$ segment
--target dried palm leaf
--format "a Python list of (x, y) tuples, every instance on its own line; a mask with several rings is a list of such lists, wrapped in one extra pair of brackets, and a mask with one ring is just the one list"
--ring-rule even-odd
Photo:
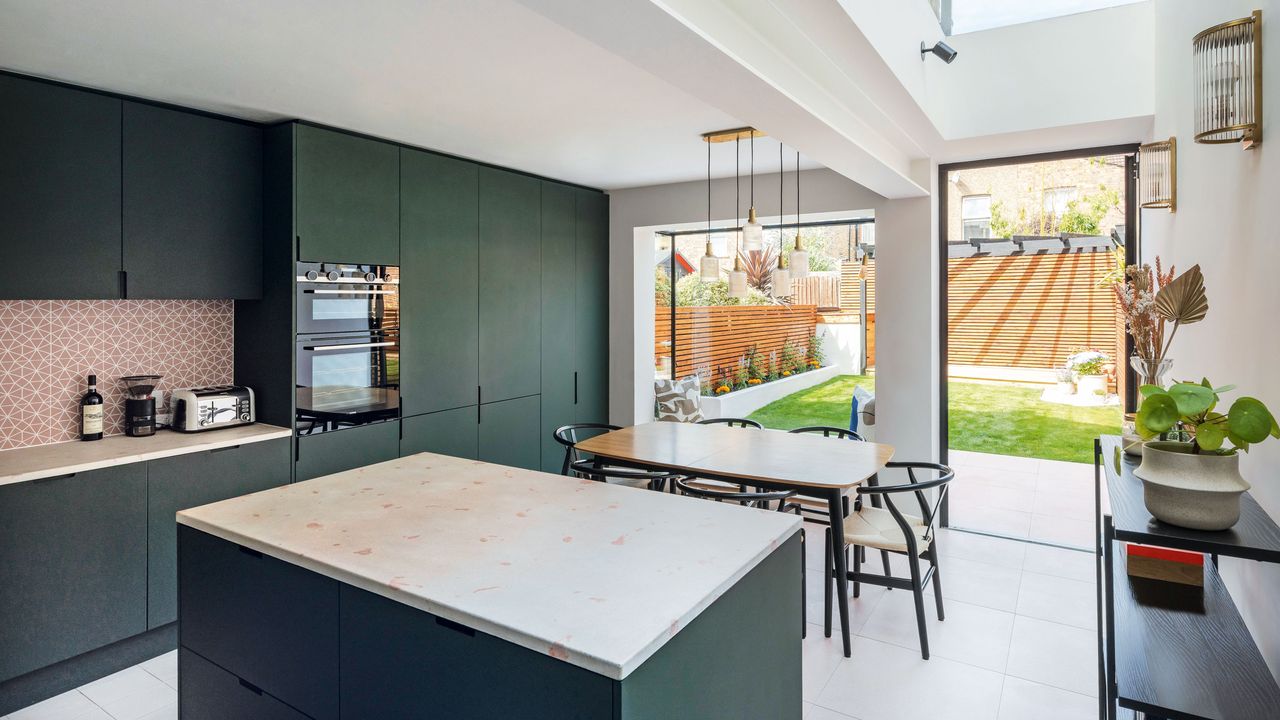
[(1154, 301), (1156, 312), (1162, 319), (1179, 324), (1189, 324), (1201, 321), (1206, 317), (1209, 307), (1202, 273), (1199, 265), (1195, 265), (1160, 289), (1156, 295)]

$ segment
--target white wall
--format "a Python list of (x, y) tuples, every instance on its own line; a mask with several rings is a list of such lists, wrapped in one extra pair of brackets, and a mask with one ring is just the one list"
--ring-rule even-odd
[[(1264, 16), (1264, 98), (1280, 98), (1280, 15), (1280, 4), (1271, 0), (1160, 0), (1155, 9), (1156, 118), (1154, 132), (1159, 139), (1175, 134), (1178, 141), (1178, 212), (1156, 210), (1142, 211), (1144, 256), (1149, 261), (1157, 254), (1182, 270), (1198, 262), (1204, 273), (1211, 307), (1206, 321), (1180, 330), (1171, 350), (1175, 378), (1209, 378), (1217, 384), (1238, 383), (1241, 391), (1259, 398), (1280, 412), (1280, 334), (1275, 314), (1280, 304), (1280, 285), (1275, 276), (1280, 267), (1280, 209), (1275, 202), (1280, 184), (1280, 135), (1274, 120), (1278, 111), (1273, 101), (1264, 113), (1264, 141), (1256, 150), (1244, 151), (1237, 145), (1202, 145), (1193, 143), (1191, 38), (1200, 29), (1262, 9)], [(1274, 673), (1280, 675), (1280, 566), (1223, 559), (1224, 576)], [(1242, 461), (1242, 470), (1253, 486), (1253, 494), (1271, 515), (1280, 520), (1280, 441), (1271, 440), (1252, 450)]]
[[(926, 198), (889, 200), (829, 170), (803, 171), (801, 205), (806, 217), (836, 212), (847, 218), (872, 211), (877, 219), (877, 356), (879, 368), (896, 367), (886, 375), (879, 369), (878, 392), (878, 408), (889, 407), (891, 431), (879, 431), (878, 438), (900, 447), (900, 457), (936, 456), (936, 305), (930, 273), (933, 243), (931, 202)], [(652, 389), (654, 230), (706, 221), (706, 184), (695, 182), (611, 191), (610, 200), (610, 422), (628, 425), (651, 419)], [(763, 222), (770, 222), (778, 213), (778, 180), (776, 174), (756, 177), (756, 206)], [(724, 225), (733, 217), (733, 178), (713, 181), (713, 224)], [(792, 178), (788, 173), (785, 208), (790, 221), (794, 200)]]

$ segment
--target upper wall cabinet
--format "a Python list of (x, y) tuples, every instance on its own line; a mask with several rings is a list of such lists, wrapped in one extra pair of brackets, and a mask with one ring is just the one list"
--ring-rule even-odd
[(483, 166), (479, 171), (479, 381), (481, 388), (481, 401), (485, 403), (538, 394), (540, 389), (541, 326), (539, 312), (541, 305), (541, 244), (540, 240), (541, 182), (535, 178)]
[(0, 256), (4, 264), (5, 279), (0, 284), (0, 299), (109, 299), (121, 297), (121, 100), (107, 96), (7, 75), (0, 75)]
[(399, 265), (399, 149), (396, 145), (303, 124), (296, 124), (295, 226), (298, 245), (298, 259), (304, 261)]
[(123, 110), (124, 155), (123, 262), (127, 275), (126, 292), (128, 298), (223, 298), (254, 299), (262, 296), (262, 131), (258, 126), (126, 101)]

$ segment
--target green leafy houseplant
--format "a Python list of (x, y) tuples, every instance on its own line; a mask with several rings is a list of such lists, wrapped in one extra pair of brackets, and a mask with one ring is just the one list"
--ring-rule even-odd
[(1231, 385), (1216, 388), (1205, 378), (1201, 383), (1179, 382), (1166, 389), (1155, 385), (1145, 385), (1140, 388), (1143, 399), (1134, 425), (1143, 438), (1149, 440), (1166, 433), (1177, 433), (1187, 440), (1191, 454), (1209, 453), (1221, 455), (1232, 455), (1270, 437), (1280, 438), (1280, 425), (1266, 406), (1258, 399), (1246, 396), (1237, 398), (1225, 414), (1217, 411), (1221, 394), (1234, 389)]

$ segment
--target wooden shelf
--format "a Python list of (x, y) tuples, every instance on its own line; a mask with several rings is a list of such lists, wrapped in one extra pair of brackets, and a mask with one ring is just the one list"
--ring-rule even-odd
[(1280, 562), (1280, 527), (1259, 505), (1250, 493), (1241, 496), (1241, 519), (1234, 528), (1220, 532), (1206, 532), (1175, 527), (1154, 519), (1144, 506), (1142, 481), (1133, 475), (1139, 459), (1128, 457), (1121, 452), (1120, 438), (1116, 436), (1102, 436), (1101, 441), (1101, 461), (1106, 471), (1107, 486), (1116, 539), (1133, 542), (1268, 562)]
[(1123, 555), (1118, 542), (1114, 545), (1113, 594), (1115, 622), (1116, 699), (1121, 707), (1169, 718), (1201, 718), (1227, 720), (1272, 717), (1280, 705), (1280, 690), (1213, 564), (1206, 562), (1204, 589), (1127, 576)]

